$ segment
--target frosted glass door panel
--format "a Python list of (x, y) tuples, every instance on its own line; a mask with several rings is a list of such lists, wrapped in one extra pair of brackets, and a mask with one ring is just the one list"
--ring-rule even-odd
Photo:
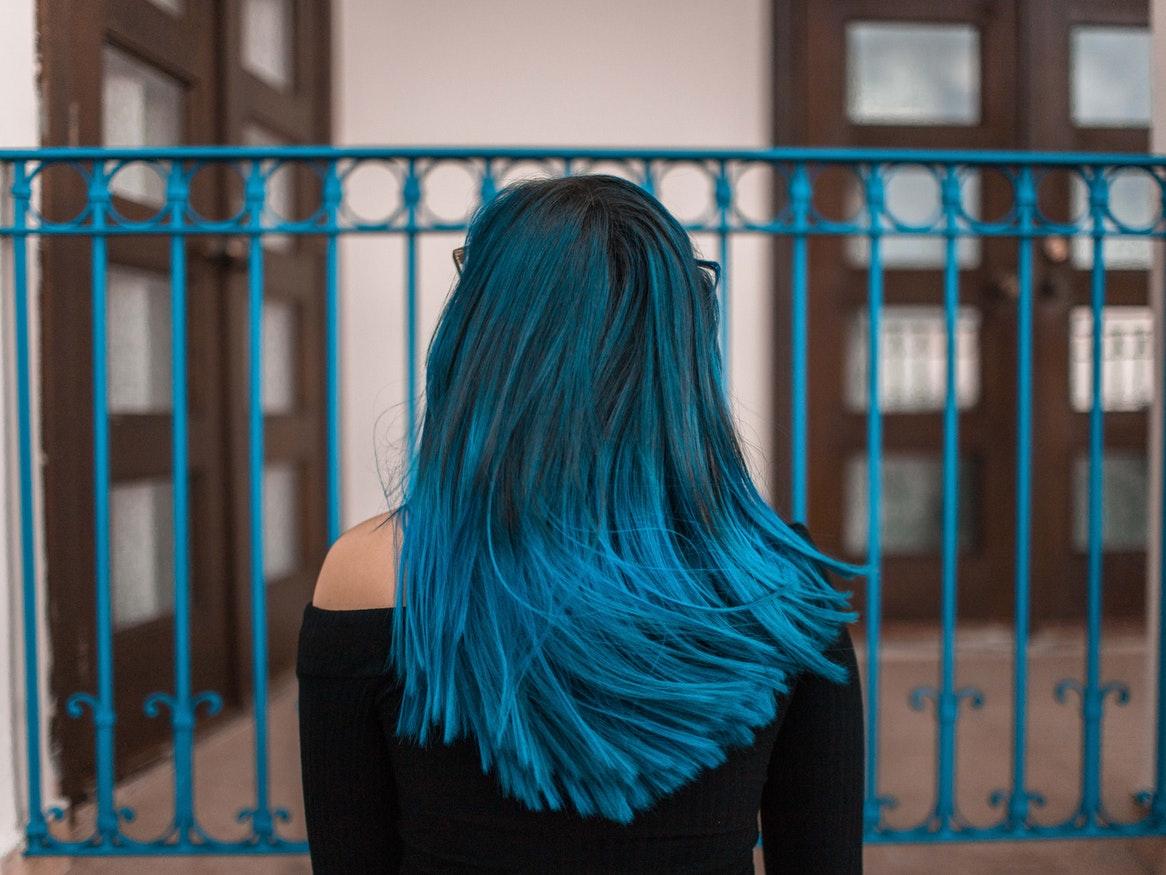
[(851, 121), (860, 124), (929, 125), (974, 125), (980, 121), (980, 58), (978, 30), (969, 25), (868, 22), (852, 22), (847, 27), (848, 115)]
[(171, 314), (169, 277), (159, 273), (112, 266), (107, 273), (107, 305), (108, 405), (111, 413), (126, 414), (165, 413), (171, 410)]
[(170, 614), (173, 610), (173, 540), (172, 489), (170, 479), (115, 483), (110, 492), (110, 565), (114, 626), (120, 628), (135, 625)]
[(296, 407), (296, 348), (297, 322), (295, 305), (286, 300), (267, 298), (263, 304), (263, 336), (262, 373), (263, 408), (266, 415), (291, 413)]
[[(104, 145), (131, 147), (171, 146), (182, 143), (185, 106), (183, 86), (170, 76), (112, 46), (106, 46), (103, 51), (102, 133)], [(151, 205), (162, 205), (165, 201), (165, 182), (157, 168), (147, 163), (135, 162), (120, 169), (110, 180), (111, 191), (127, 198)]]
[(1151, 36), (1148, 28), (1135, 27), (1077, 26), (1071, 30), (1071, 116), (1075, 125), (1090, 127), (1125, 127), (1144, 128), (1149, 126), (1151, 115)]
[(273, 87), (282, 90), (290, 90), (293, 84), (294, 12), (291, 0), (245, 0), (242, 6), (243, 22), (243, 66), (255, 76)]
[(172, 15), (177, 16), (181, 16), (185, 11), (185, 0), (150, 0), (155, 6)]
[[(1102, 455), (1102, 510), (1101, 543), (1105, 551), (1138, 551), (1145, 550), (1148, 520), (1148, 468), (1146, 456), (1139, 454), (1113, 452)], [(1077, 552), (1085, 552), (1088, 542), (1088, 458), (1080, 455), (1075, 461), (1073, 474), (1074, 484), (1074, 543)]]
[(273, 463), (264, 468), (263, 497), (264, 573), (268, 583), (289, 575), (300, 566), (300, 534), (298, 521), (300, 512), (299, 483), (298, 473), (294, 465), (287, 463)]
[[(1102, 385), (1101, 400), (1103, 411), (1129, 411), (1147, 409), (1152, 402), (1154, 382), (1153, 341), (1153, 315), (1150, 307), (1132, 306), (1107, 306), (1102, 309)], [(1077, 305), (1070, 313), (1070, 334), (1069, 390), (1073, 409), (1079, 412), (1089, 411), (1092, 403), (1092, 344), (1093, 316), (1091, 308)]]
[[(883, 308), (880, 320), (880, 360), (879, 364), (880, 408), (885, 412), (917, 412), (941, 410), (945, 402), (946, 360), (946, 334), (943, 308), (935, 306), (889, 305)], [(957, 332), (956, 387), (957, 407), (964, 408), (974, 406), (980, 395), (980, 315), (976, 309), (967, 306), (958, 308), (956, 319)], [(865, 311), (856, 311), (852, 317), (847, 351), (846, 394), (848, 404), (852, 410), (865, 410), (868, 402), (869, 317)]]
[[(942, 464), (938, 457), (889, 454), (883, 456), (881, 482), (882, 501), (880, 511), (881, 529), (880, 538), (883, 554), (938, 554), (942, 545), (943, 499)], [(866, 455), (850, 458), (846, 471), (846, 504), (844, 510), (844, 543), (850, 554), (863, 555), (867, 551), (869, 494)], [(958, 482), (957, 540), (961, 550), (971, 543), (974, 505), (972, 466), (964, 459), (959, 466)]]

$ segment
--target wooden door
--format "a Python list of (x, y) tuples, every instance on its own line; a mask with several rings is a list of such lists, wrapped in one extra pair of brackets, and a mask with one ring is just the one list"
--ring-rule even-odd
[[(1133, 127), (1108, 119), (1103, 127), (1074, 123), (1069, 98), (1093, 56), (1081, 60), (1081, 39), (1095, 54), (1125, 36), (1133, 46), (1145, 38), (1145, 2), (1044, 4), (1035, 0), (953, 0), (942, 5), (921, 0), (794, 0), (775, 4), (777, 141), (805, 145), (982, 149), (1144, 149), (1148, 119)], [(881, 339), (884, 419), (883, 602), (887, 618), (935, 618), (939, 607), (943, 341), (942, 308), (942, 242), (890, 238), (884, 241), (885, 305)], [(1015, 240), (986, 239), (960, 244), (959, 297), (960, 616), (1004, 619), (1012, 614), (1015, 548), (1017, 251)], [(1088, 303), (1088, 272), (1077, 240), (1039, 245), (1034, 287), (1033, 618), (1080, 616), (1084, 606), (1084, 556), (1080, 542), (1080, 457), (1086, 444), (1087, 416), (1072, 406), (1080, 393), (1081, 305)], [(865, 556), (865, 323), (867, 260), (864, 242), (822, 238), (811, 243), (810, 529), (829, 548), (859, 560)], [(1132, 514), (1106, 535), (1107, 609), (1125, 614), (1140, 611), (1145, 518)], [(1143, 389), (1138, 412), (1106, 412), (1108, 481), (1128, 486), (1123, 500), (1108, 486), (1109, 508), (1137, 505), (1137, 482), (1145, 462), (1145, 406), (1149, 396)], [(887, 177), (887, 207), (916, 222), (939, 210), (938, 183), (920, 168), (901, 168)], [(1011, 186), (999, 172), (982, 171), (963, 178), (964, 203), (983, 217), (1003, 216), (1012, 204)], [(830, 216), (843, 215), (854, 205), (854, 179), (833, 171), (819, 176), (814, 203)], [(1145, 307), (1145, 273), (1123, 270), (1113, 263), (1106, 302)], [(1040, 183), (1041, 208), (1066, 210), (1071, 185), (1054, 174)], [(1112, 333), (1135, 334), (1149, 356), (1147, 309), (1119, 313), (1124, 320)], [(1148, 85), (1148, 57), (1129, 79)], [(778, 397), (789, 395), (778, 375)]]
[[(263, 319), (264, 507), (263, 534), (270, 672), (292, 667), (299, 623), (326, 549), (324, 243), (321, 237), (277, 233), (264, 239), (261, 248), (264, 279)], [(274, 4), (227, 0), (223, 7), (225, 85), (222, 117), (225, 142), (272, 147), (323, 143), (329, 140), (329, 6), (309, 0), (282, 3), (278, 17), (269, 13)], [(236, 238), (228, 249), (225, 278), (228, 295), (229, 393), (232, 423), (230, 461), (234, 491), (232, 547), (236, 580), (250, 580), (250, 516), (248, 508), (247, 383), (247, 297), (250, 259), (245, 240)], [(300, 220), (316, 212), (322, 199), (322, 176), (318, 168), (267, 163), (266, 190), (269, 220)], [(236, 635), (240, 641), (251, 641), (251, 605), (247, 598), (239, 598), (234, 617)], [(230, 177), (227, 195), (236, 210), (243, 202), (242, 176)], [(243, 647), (238, 665), (244, 685), (251, 686), (251, 651)]]
[[(1038, 616), (1081, 616), (1087, 598), (1087, 468), (1089, 437), (1092, 246), (1088, 237), (1043, 239), (1036, 247), (1037, 296), (1034, 309), (1034, 348), (1039, 451), (1035, 457), (1033, 541), (1034, 609)], [(1058, 4), (1022, 3), (1020, 56), (1025, 59), (1021, 142), (1029, 148), (1101, 152), (1146, 152), (1149, 148), (1150, 32), (1146, 0), (1070, 1)], [(1153, 391), (1153, 327), (1149, 295), (1150, 241), (1126, 239), (1105, 241), (1105, 305), (1102, 322), (1103, 381), (1102, 552), (1105, 615), (1140, 615), (1144, 611), (1148, 485), (1148, 413)], [(1140, 170), (1114, 174), (1107, 182), (1110, 209), (1117, 218), (1134, 226), (1151, 223), (1159, 195), (1155, 182)], [(1059, 220), (1078, 219), (1089, 227), (1088, 184), (1076, 174), (1056, 173), (1046, 176), (1038, 191), (1040, 210)]]
[[(40, 0), (40, 33), (44, 49), (45, 145), (155, 146), (247, 141), (230, 108), (264, 99), (242, 70), (281, 64), (286, 50), (312, 98), (295, 105), (269, 100), (268, 116), (294, 120), (291, 142), (328, 140), (326, 105), (327, 5), (302, 2), (227, 3), (174, 0)], [(110, 431), (110, 532), (117, 777), (166, 754), (171, 732), (168, 712), (151, 719), (142, 710), (149, 692), (173, 690), (173, 571), (168, 239), (144, 236), (109, 238), (107, 363)], [(245, 365), (239, 362), (246, 313), (235, 308), (240, 271), (229, 256), (238, 244), (209, 237), (191, 237), (187, 243), (192, 659), (194, 689), (218, 691), (227, 717), (245, 702), (250, 685), (248, 658), (251, 646), (246, 548), (247, 459), (235, 451), (246, 442)], [(92, 326), (92, 244), (83, 238), (54, 238), (43, 242), (42, 359), (46, 548), (53, 694), (59, 702), (51, 732), (60, 751), (63, 792), (74, 801), (88, 795), (94, 769), (93, 723), (68, 717), (63, 705), (68, 696), (96, 685)], [(267, 541), (278, 548), (271, 576), (300, 582), (289, 603), (273, 599), (269, 629), (272, 672), (289, 668), (296, 633), (286, 618), (303, 606), (307, 570), (323, 553), (322, 471), (322, 386), (322, 272), (307, 254), (268, 265), (274, 296), (296, 300), (292, 339), (280, 333), (290, 322), (279, 308), (265, 317), (271, 342), (265, 368), (277, 408), (294, 385), (294, 415), (275, 410), (269, 428), (269, 458), (295, 460), (297, 485), (293, 499), (283, 483), (275, 485), (276, 503), (297, 517), (293, 528), (277, 518)], [(156, 214), (164, 197), (164, 182), (152, 167), (132, 163), (112, 178), (112, 206), (127, 218)], [(191, 198), (200, 215), (221, 216), (235, 204), (234, 174), (210, 168), (194, 177)], [(44, 175), (44, 211), (55, 218), (74, 214), (86, 201), (84, 178), (60, 167)], [(290, 37), (280, 45), (268, 30), (270, 24)]]

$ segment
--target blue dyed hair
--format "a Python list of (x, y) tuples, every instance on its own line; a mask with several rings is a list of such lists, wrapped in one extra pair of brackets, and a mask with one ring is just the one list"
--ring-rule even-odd
[(749, 476), (723, 390), (716, 293), (683, 227), (651, 193), (619, 177), (597, 174), (522, 181), (504, 188), (473, 215), (467, 235), (464, 267), (428, 347), (423, 423), (417, 452), (402, 476), (401, 545), (390, 662), (404, 684), (397, 735), (423, 745), (473, 735), (484, 772), (495, 769), (503, 791), (535, 810), (564, 808), (624, 823), (705, 769), (724, 762), (727, 746), (747, 746), (776, 713), (777, 700), (800, 670), (845, 682), (848, 670), (822, 653), (857, 615), (822, 572), (827, 566), (849, 578), (859, 569), (820, 552), (769, 508)]

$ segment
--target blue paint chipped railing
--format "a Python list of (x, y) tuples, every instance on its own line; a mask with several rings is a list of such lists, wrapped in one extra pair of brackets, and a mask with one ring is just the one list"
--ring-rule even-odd
[[(56, 148), (0, 151), (0, 167), (7, 181), (0, 232), (11, 248), (15, 331), (27, 750), (27, 853), (86, 855), (303, 853), (305, 842), (280, 835), (276, 824), (289, 816), (269, 795), (262, 470), (264, 446), (261, 369), (264, 236), (311, 235), (324, 239), (326, 514), (329, 541), (340, 531), (339, 374), (339, 238), (350, 234), (400, 234), (404, 238), (405, 354), (408, 453), (416, 438), (419, 239), (426, 233), (464, 231), (469, 213), (455, 221), (441, 219), (426, 204), (426, 179), (436, 168), (456, 164), (477, 175), (477, 202), (489, 201), (514, 167), (533, 162), (546, 173), (620, 172), (658, 195), (662, 177), (681, 166), (704, 176), (712, 194), (706, 215), (684, 222), (690, 231), (714, 235), (721, 265), (722, 348), (728, 350), (730, 241), (739, 234), (789, 238), (790, 336), (790, 487), (792, 519), (805, 520), (808, 512), (808, 353), (809, 240), (818, 236), (859, 237), (869, 245), (866, 437), (868, 484), (866, 580), (866, 839), (883, 842), (1166, 835), (1166, 651), (1157, 651), (1154, 787), (1137, 795), (1147, 809), (1140, 819), (1118, 823), (1103, 809), (1100, 788), (1103, 706), (1110, 695), (1121, 705), (1130, 697), (1123, 682), (1101, 680), (1101, 608), (1102, 313), (1106, 281), (1103, 242), (1112, 237), (1166, 237), (1166, 158), (1145, 155), (849, 149), (682, 150), (254, 147), (159, 149)], [(105, 348), (108, 238), (123, 235), (168, 236), (170, 253), (174, 501), (174, 692), (154, 692), (142, 704), (149, 716), (169, 712), (174, 742), (174, 815), (169, 828), (152, 840), (135, 839), (121, 831), (134, 812), (115, 803), (114, 741), (116, 728), (109, 552), (109, 434)], [(251, 826), (247, 838), (226, 841), (207, 834), (195, 818), (193, 768), (195, 719), (200, 704), (213, 714), (223, 706), (219, 694), (192, 688), (186, 329), (186, 239), (202, 234), (246, 239), (247, 269), (251, 655), (254, 707), (254, 804), (237, 815)], [(884, 239), (887, 234), (943, 240), (942, 296), (946, 371), (942, 424), (942, 515), (938, 686), (912, 689), (907, 703), (917, 711), (931, 698), (936, 721), (935, 800), (927, 817), (913, 828), (891, 828), (882, 815), (899, 800), (879, 792), (881, 577), (880, 502), (883, 425), (880, 407), (880, 326), (884, 294)], [(76, 691), (65, 703), (71, 717), (90, 710), (95, 725), (96, 828), (80, 841), (58, 837), (48, 825), (64, 813), (43, 803), (38, 640), (37, 525), (30, 361), (30, 238), (81, 236), (92, 240), (93, 431), (97, 692)], [(1010, 786), (992, 793), (990, 804), (1003, 807), (999, 823), (975, 827), (959, 813), (956, 801), (956, 730), (962, 702), (979, 709), (986, 698), (976, 687), (956, 688), (958, 429), (956, 368), (959, 283), (957, 244), (961, 238), (1011, 238), (1017, 245), (1017, 399), (1014, 689)], [(1080, 806), (1066, 822), (1034, 822), (1029, 805), (1046, 801), (1028, 782), (1027, 716), (1033, 433), (1033, 248), (1036, 238), (1077, 234), (1091, 239), (1090, 293), (1092, 398), (1089, 414), (1085, 678), (1060, 680), (1053, 693), (1061, 703), (1072, 690), (1080, 695), (1082, 727)], [(929, 222), (907, 223), (887, 208), (887, 178), (908, 165), (931, 173), (939, 189), (939, 213)], [(119, 172), (144, 163), (165, 180), (165, 203), (151, 219), (130, 221), (115, 210), (110, 185)], [(190, 204), (196, 175), (214, 165), (230, 167), (243, 182), (242, 207), (225, 220), (203, 217)], [(268, 197), (273, 174), (292, 165), (304, 168), (320, 180), (320, 205), (304, 219), (274, 216)], [(352, 174), (373, 163), (389, 170), (396, 180), (398, 206), (380, 220), (361, 219), (349, 207)], [(36, 209), (35, 190), (45, 172), (60, 167), (80, 174), (88, 197), (81, 213), (66, 221), (51, 220)], [(1135, 226), (1116, 217), (1109, 201), (1111, 180), (1122, 171), (1140, 171), (1158, 187), (1158, 208), (1149, 224)], [(1037, 203), (1040, 179), (1053, 170), (1074, 175), (1088, 191), (1088, 212), (1077, 221), (1055, 221)], [(815, 205), (815, 184), (824, 170), (841, 168), (852, 173), (864, 206), (848, 220), (829, 219)], [(991, 170), (1011, 186), (1012, 206), (1003, 217), (981, 220), (964, 203), (963, 186), (969, 172)], [(758, 165), (771, 170), (784, 206), (764, 222), (746, 215), (737, 199), (740, 176)], [(1166, 637), (1166, 612), (1159, 611), (1157, 634)], [(1166, 527), (1155, 533), (1159, 550), (1166, 551)], [(1166, 496), (1165, 464), (1155, 488)], [(1159, 569), (1158, 591), (1166, 590), (1166, 571)]]

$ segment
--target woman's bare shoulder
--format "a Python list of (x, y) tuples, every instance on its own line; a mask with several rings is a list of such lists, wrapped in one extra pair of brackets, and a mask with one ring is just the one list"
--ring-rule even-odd
[(330, 610), (346, 610), (391, 607), (395, 605), (396, 572), (400, 541), (399, 525), (385, 513), (366, 520), (343, 533), (330, 548), (319, 573), (312, 602), (317, 607)]

